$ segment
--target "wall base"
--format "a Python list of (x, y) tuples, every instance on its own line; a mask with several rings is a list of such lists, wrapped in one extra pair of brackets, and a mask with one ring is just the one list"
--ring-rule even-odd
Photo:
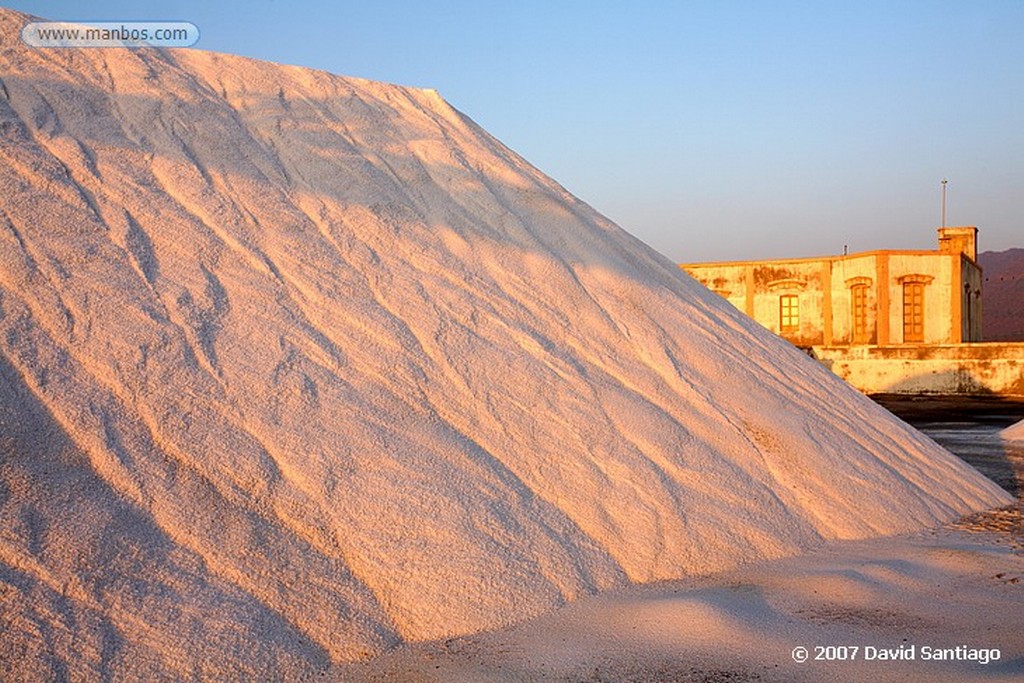
[(991, 342), (944, 345), (902, 345), (898, 346), (810, 347), (809, 354), (861, 392), (871, 394), (919, 394), (1024, 396), (1024, 343)]

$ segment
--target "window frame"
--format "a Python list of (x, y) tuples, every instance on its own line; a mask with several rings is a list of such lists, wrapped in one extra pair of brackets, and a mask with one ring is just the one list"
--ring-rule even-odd
[(800, 324), (799, 295), (795, 294), (782, 294), (779, 298), (779, 326), (781, 332), (795, 332), (799, 330)]
[(859, 283), (851, 286), (851, 336), (854, 344), (865, 344), (870, 342), (871, 335), (869, 326), (868, 303), (869, 285), (865, 283)]
[(918, 281), (905, 281), (902, 286), (903, 302), (903, 342), (908, 343), (924, 343), (924, 336), (925, 317), (924, 313), (925, 305), (925, 283)]

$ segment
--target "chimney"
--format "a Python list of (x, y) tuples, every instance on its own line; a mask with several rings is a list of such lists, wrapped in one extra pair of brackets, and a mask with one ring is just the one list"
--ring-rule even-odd
[(965, 226), (961, 227), (944, 227), (938, 229), (939, 235), (939, 252), (951, 254), (962, 253), (973, 261), (977, 261), (977, 228), (973, 226)]

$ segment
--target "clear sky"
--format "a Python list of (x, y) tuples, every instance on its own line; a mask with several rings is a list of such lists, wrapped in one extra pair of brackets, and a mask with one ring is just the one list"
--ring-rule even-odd
[(319, 2), (183, 0), (108, 2), (87, 10), (81, 2), (5, 0), (8, 6), (51, 19), (158, 19), (191, 21), (202, 30), (199, 48), (324, 69), (336, 73), (440, 90), (447, 100), (582, 199), (673, 260), (698, 261), (816, 255), (884, 248), (933, 248), (940, 219), (940, 180), (948, 178), (948, 225), (978, 225), (982, 250), (1024, 247), (1024, 1), (841, 1), (565, 2), (425, 2)]

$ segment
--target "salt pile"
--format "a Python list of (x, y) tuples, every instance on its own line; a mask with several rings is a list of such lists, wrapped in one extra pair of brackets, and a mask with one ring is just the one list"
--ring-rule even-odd
[(799, 552), (827, 541), (905, 532), (1009, 501), (1002, 490), (742, 315), (510, 151), (435, 93), (200, 51), (29, 49), (17, 39), (26, 16), (5, 10), (0, 17), (0, 569), (3, 677), (93, 676), (274, 678), (376, 655), (396, 643), (495, 628), (611, 586), (683, 576)]
[(1024, 420), (1022, 420), (1001, 431), (1000, 435), (1004, 440), (1013, 441), (1024, 441)]

